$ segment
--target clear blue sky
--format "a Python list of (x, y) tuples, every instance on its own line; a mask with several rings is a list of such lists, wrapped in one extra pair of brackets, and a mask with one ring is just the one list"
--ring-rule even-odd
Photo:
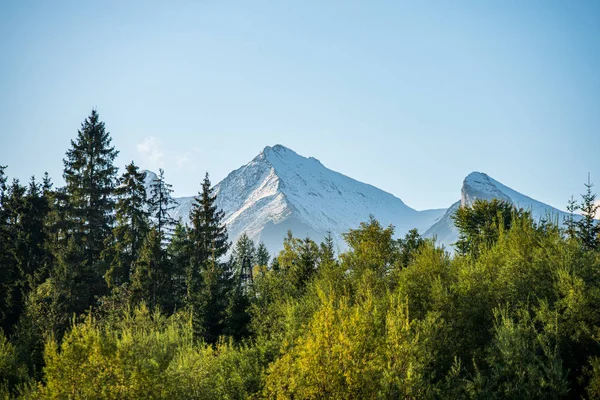
[(0, 164), (9, 164), (8, 175), (24, 179), (47, 170), (58, 184), (62, 181), (62, 158), (83, 119), (96, 106), (120, 153), (118, 164), (121, 168), (131, 160), (147, 169), (163, 167), (178, 196), (196, 193), (205, 170), (209, 171), (215, 184), (232, 170), (248, 162), (267, 145), (282, 144), (306, 156), (314, 156), (330, 168), (393, 193), (415, 209), (446, 207), (459, 198), (462, 180), (471, 170), (481, 171), (527, 195), (562, 209), (570, 195), (581, 193), (589, 170), (600, 192), (600, 1), (358, 1), (198, 1), (161, 2), (105, 1), (13, 1), (0, 4)]

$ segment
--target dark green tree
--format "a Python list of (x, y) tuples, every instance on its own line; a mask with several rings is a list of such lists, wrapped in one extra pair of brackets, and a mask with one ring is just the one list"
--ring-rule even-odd
[(48, 277), (48, 273), (51, 266), (51, 259), (47, 246), (47, 233), (45, 225), (49, 209), (47, 199), (42, 190), (42, 185), (36, 182), (33, 176), (27, 188), (23, 186), (16, 180), (7, 188), (3, 189), (2, 213), (4, 218), (0, 232), (0, 236), (4, 236), (0, 266), (3, 278), (1, 282), (3, 297), (1, 301), (4, 305), (0, 307), (0, 319), (6, 333), (11, 333), (14, 326), (23, 310), (25, 298), (32, 289)]
[(250, 317), (249, 310), (253, 279), (253, 269), (256, 264), (256, 248), (254, 242), (244, 233), (239, 238), (233, 250), (230, 263), (232, 268), (233, 276), (233, 287), (230, 293), (230, 297), (227, 312), (227, 326), (226, 333), (237, 341), (244, 337), (248, 336), (249, 332), (248, 326), (250, 322)]
[(47, 279), (54, 260), (49, 251), (47, 221), (50, 212), (48, 183), (45, 179), (44, 184), (38, 184), (33, 176), (24, 199), (24, 208), (20, 223), (18, 240), (19, 244), (18, 253), (16, 257), (21, 272), (26, 280), (24, 290), (24, 298), (28, 292)]
[(256, 258), (257, 254), (254, 242), (244, 233), (243, 233), (237, 241), (232, 253), (232, 262), (231, 262), (235, 276), (236, 284), (241, 287), (246, 291), (252, 285), (252, 270), (256, 262)]
[(284, 240), (283, 248), (277, 256), (277, 267), (281, 269), (286, 276), (288, 283), (295, 288), (298, 293), (303, 293), (307, 284), (315, 274), (319, 265), (320, 255), (319, 246), (308, 237), (304, 239), (295, 238), (290, 230), (288, 231), (287, 236)]
[(398, 244), (400, 252), (399, 260), (402, 267), (408, 266), (410, 262), (414, 259), (419, 249), (424, 245), (425, 241), (419, 234), (417, 229), (411, 229), (405, 236), (404, 238), (398, 239)]
[(588, 175), (588, 181), (585, 185), (586, 189), (585, 193), (581, 195), (582, 199), (581, 203), (579, 207), (582, 217), (579, 221), (576, 222), (577, 228), (577, 237), (585, 248), (590, 249), (600, 249), (600, 223), (595, 218), (597, 211), (600, 207), (600, 204), (596, 204), (596, 194), (592, 192), (593, 185), (590, 181), (589, 174)]
[(335, 261), (335, 252), (333, 236), (331, 231), (328, 231), (323, 241), (320, 246), (320, 255), (321, 263), (331, 263)]
[(110, 266), (105, 276), (109, 287), (119, 286), (129, 282), (134, 263), (139, 257), (140, 250), (148, 232), (149, 226), (149, 217), (145, 186), (144, 187), (145, 172), (140, 172), (133, 162), (126, 166), (126, 170), (120, 180), (120, 185), (114, 190), (117, 196), (116, 211), (116, 225), (113, 231), (114, 239), (110, 247), (106, 249), (104, 256), (109, 262)]
[(171, 313), (185, 305), (186, 297), (186, 273), (189, 271), (191, 259), (190, 253), (191, 245), (188, 227), (179, 221), (177, 224), (168, 246), (167, 252), (170, 262), (171, 271), (168, 291), (171, 295), (169, 304), (165, 311)]
[(24, 283), (24, 274), (19, 269), (18, 259), (23, 250), (21, 243), (20, 227), (24, 212), (26, 188), (20, 184), (18, 180), (14, 179), (11, 185), (6, 185), (6, 177), (0, 175), (0, 186), (2, 206), (1, 212), (2, 216), (0, 231), (2, 238), (0, 258), (0, 326), (6, 333), (10, 333), (22, 310), (22, 294)]
[(577, 224), (575, 220), (575, 213), (578, 209), (578, 205), (576, 200), (572, 196), (569, 200), (566, 208), (568, 212), (568, 215), (564, 217), (563, 224), (564, 224), (565, 234), (570, 238), (577, 238)]
[[(64, 176), (69, 202), (67, 216), (70, 226), (70, 233), (83, 252), (84, 260), (90, 266), (97, 263), (104, 248), (106, 239), (112, 234), (115, 207), (114, 192), (117, 181), (117, 169), (114, 165), (114, 160), (118, 154), (111, 142), (110, 133), (106, 131), (104, 122), (100, 121), (97, 110), (93, 110), (82, 124), (76, 139), (71, 141), (71, 147), (67, 152), (64, 161)], [(101, 279), (102, 271), (97, 271), (97, 277)]]
[(187, 302), (193, 311), (196, 336), (202, 336), (208, 343), (214, 343), (223, 332), (226, 316), (227, 298), (232, 285), (231, 273), (228, 263), (222, 262), (221, 258), (225, 255), (229, 247), (227, 229), (223, 222), (224, 212), (218, 209), (216, 203), (216, 197), (207, 173), (203, 181), (201, 190), (194, 200), (190, 213), (190, 264), (187, 274)]
[(256, 263), (257, 265), (266, 267), (269, 265), (270, 257), (268, 250), (262, 241), (258, 245), (256, 253)]
[(169, 277), (168, 261), (165, 256), (165, 252), (162, 247), (162, 239), (157, 227), (152, 227), (149, 232), (145, 240), (138, 259), (136, 260), (131, 284), (132, 300), (136, 303), (144, 302), (152, 309), (157, 307), (164, 308), (167, 299), (170, 295), (167, 291)]
[(168, 238), (171, 234), (176, 223), (170, 214), (177, 204), (171, 195), (173, 191), (172, 185), (166, 182), (164, 176), (164, 170), (161, 168), (156, 179), (154, 179), (150, 185), (150, 196), (149, 203), (150, 214), (153, 219), (159, 233), (162, 238)]
[(459, 231), (459, 239), (455, 245), (459, 254), (465, 255), (466, 254), (478, 255), (480, 250), (481, 246), (490, 247), (498, 239), (501, 230), (510, 230), (514, 214), (524, 214), (523, 210), (516, 210), (510, 202), (494, 199), (490, 201), (476, 199), (471, 206), (461, 206), (452, 217), (455, 225)]

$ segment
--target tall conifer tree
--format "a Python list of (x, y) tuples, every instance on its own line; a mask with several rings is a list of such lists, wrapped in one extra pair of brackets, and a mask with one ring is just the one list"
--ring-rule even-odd
[(186, 275), (190, 269), (190, 249), (191, 247), (188, 227), (179, 221), (176, 226), (168, 247), (167, 251), (171, 266), (170, 287), (167, 291), (171, 294), (170, 299), (171, 300), (166, 310), (172, 312), (180, 308), (185, 304), (186, 294)]
[(596, 211), (600, 208), (600, 204), (596, 204), (596, 194), (591, 191), (593, 186), (588, 173), (588, 181), (585, 185), (586, 191), (582, 196), (582, 200), (579, 207), (583, 218), (577, 221), (577, 236), (585, 248), (590, 249), (600, 249), (600, 225), (599, 221), (595, 220)]
[(64, 161), (64, 177), (69, 198), (68, 218), (71, 225), (71, 233), (77, 245), (81, 247), (87, 264), (91, 266), (98, 260), (103, 249), (106, 238), (110, 236), (113, 224), (115, 201), (113, 195), (117, 180), (117, 169), (113, 164), (118, 152), (111, 144), (110, 133), (106, 131), (104, 122), (100, 121), (97, 110), (93, 110), (82, 124), (76, 139), (71, 141), (71, 147), (67, 152)]
[(568, 238), (573, 238), (577, 237), (577, 224), (575, 220), (575, 212), (578, 208), (577, 202), (572, 195), (569, 200), (566, 208), (569, 213), (568, 215), (564, 217), (565, 232)]
[(172, 218), (170, 214), (177, 204), (171, 195), (173, 191), (172, 185), (166, 182), (164, 176), (164, 170), (161, 168), (156, 179), (154, 179), (150, 185), (150, 197), (149, 201), (151, 218), (152, 217), (157, 228), (159, 235), (163, 239), (171, 234), (176, 221)]
[(216, 198), (207, 172), (203, 181), (201, 191), (195, 199), (190, 212), (190, 249), (191, 261), (187, 276), (187, 301), (193, 310), (196, 333), (209, 342), (214, 343), (223, 332), (225, 320), (225, 313), (227, 305), (227, 294), (231, 287), (231, 275), (227, 263), (222, 262), (221, 258), (225, 255), (229, 247), (227, 230), (223, 222), (225, 212), (217, 209)]
[(144, 183), (146, 172), (140, 172), (137, 166), (132, 161), (126, 169), (120, 180), (120, 185), (114, 190), (118, 198), (116, 205), (116, 226), (113, 230), (114, 238), (114, 243), (107, 251), (106, 257), (110, 260), (110, 266), (106, 278), (110, 286), (118, 286), (129, 282), (134, 262), (138, 259), (141, 248), (148, 232), (149, 226), (146, 192)]
[[(103, 277), (105, 270), (100, 258), (108, 239), (112, 234), (115, 206), (114, 191), (117, 181), (117, 168), (113, 165), (118, 152), (111, 144), (111, 138), (95, 109), (82, 124), (76, 139), (71, 141), (71, 147), (67, 152), (64, 161), (64, 178), (66, 182), (65, 193), (67, 201), (64, 215), (67, 219), (66, 236), (69, 256), (61, 257), (65, 268), (78, 268), (72, 273), (78, 277), (77, 282), (67, 283), (79, 286), (76, 291), (81, 295), (68, 312), (80, 313), (89, 307), (97, 296), (104, 293), (106, 285)], [(69, 272), (66, 276), (73, 275)]]
[(263, 242), (261, 241), (258, 246), (257, 248), (256, 255), (256, 263), (257, 265), (266, 267), (269, 265), (270, 257), (268, 250)]

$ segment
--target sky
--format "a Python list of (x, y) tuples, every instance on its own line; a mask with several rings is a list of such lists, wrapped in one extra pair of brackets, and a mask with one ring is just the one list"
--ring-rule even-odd
[(462, 181), (471, 171), (482, 171), (515, 190), (563, 210), (569, 197), (583, 192), (588, 172), (600, 193), (600, 1), (590, 1), (292, 1), (78, 1), (8, 1), (0, 3), (0, 165), (8, 165), (7, 175), (24, 181), (47, 170), (58, 186), (62, 184), (62, 160), (83, 121), (95, 107), (120, 153), (116, 163), (121, 169), (133, 159), (142, 169), (163, 169), (177, 196), (196, 194), (206, 170), (214, 183), (254, 158), (266, 145), (282, 144), (305, 156), (314, 156), (329, 168), (392, 193), (415, 209), (446, 208), (459, 199)]

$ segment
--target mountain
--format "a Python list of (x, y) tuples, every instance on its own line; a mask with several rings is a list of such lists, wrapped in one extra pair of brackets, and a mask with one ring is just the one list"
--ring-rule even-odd
[[(215, 186), (218, 207), (224, 210), (230, 240), (235, 241), (243, 232), (256, 241), (263, 241), (271, 252), (279, 251), (288, 230), (292, 230), (294, 236), (302, 238), (308, 236), (319, 242), (330, 229), (338, 247), (343, 251), (345, 247), (341, 234), (367, 220), (371, 214), (383, 225), (394, 224), (397, 236), (404, 235), (409, 229), (416, 228), (422, 233), (444, 215), (445, 209), (418, 211), (406, 205), (398, 198), (373, 186), (360, 182), (327, 168), (315, 158), (306, 158), (283, 146), (277, 145), (272, 147), (268, 146), (249, 163), (232, 172)], [(187, 223), (193, 197), (176, 198), (179, 204), (172, 215)], [(153, 174), (149, 171), (147, 181), (153, 180)]]
[[(302, 238), (309, 236), (318, 242), (330, 231), (339, 250), (345, 250), (342, 234), (364, 222), (372, 215), (384, 226), (395, 225), (397, 237), (403, 236), (409, 229), (416, 228), (426, 237), (434, 237), (450, 251), (459, 236), (451, 217), (460, 206), (468, 206), (476, 199), (490, 200), (494, 198), (505, 200), (532, 212), (534, 220), (557, 220), (561, 223), (567, 214), (518, 192), (480, 172), (473, 172), (464, 179), (461, 190), (461, 198), (447, 209), (441, 209), (418, 211), (408, 206), (400, 199), (389, 193), (329, 169), (313, 157), (306, 158), (281, 145), (267, 146), (250, 162), (234, 171), (215, 186), (218, 207), (223, 209), (230, 240), (235, 242), (243, 232), (257, 242), (262, 240), (271, 252), (279, 252), (288, 230), (292, 230), (294, 236)], [(193, 197), (176, 198), (178, 205), (172, 213), (173, 217), (187, 223)], [(147, 170), (146, 186), (157, 177), (153, 172)]]
[(506, 186), (490, 177), (486, 174), (481, 172), (473, 172), (464, 179), (461, 191), (461, 200), (451, 205), (442, 218), (438, 221), (425, 232), (424, 236), (429, 237), (437, 237), (437, 242), (444, 245), (451, 251), (451, 245), (457, 241), (458, 237), (458, 231), (455, 226), (451, 217), (459, 206), (469, 206), (477, 199), (490, 200), (494, 198), (507, 201), (519, 208), (522, 208), (531, 212), (534, 221), (547, 220), (562, 223), (564, 219), (568, 214), (555, 208), (540, 202), (516, 191)]

